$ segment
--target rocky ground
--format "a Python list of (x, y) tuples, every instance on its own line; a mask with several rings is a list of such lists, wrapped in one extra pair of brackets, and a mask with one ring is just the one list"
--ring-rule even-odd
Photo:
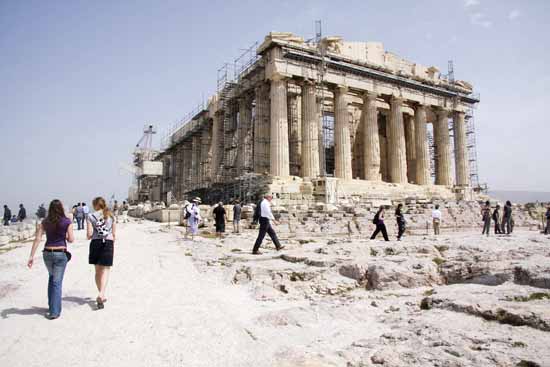
[(447, 233), (440, 236), (410, 236), (399, 242), (372, 241), (355, 236), (317, 237), (310, 235), (284, 235), (285, 250), (278, 254), (270, 242), (262, 255), (256, 256), (249, 254), (256, 232), (246, 231), (242, 234), (230, 234), (221, 241), (203, 238), (195, 242), (182, 242), (186, 255), (192, 258), (199, 271), (218, 278), (220, 282), (245, 288), (255, 300), (277, 308), (258, 316), (250, 330), (255, 339), (263, 341), (283, 366), (550, 366), (550, 351), (546, 347), (550, 342), (550, 238), (533, 231), (519, 230), (511, 236), (483, 237), (476, 233)]
[(280, 232), (285, 249), (278, 253), (268, 240), (261, 256), (249, 254), (257, 232), (248, 230), (241, 234), (229, 234), (220, 242), (205, 228), (194, 242), (182, 239), (183, 228), (147, 222), (121, 225), (106, 310), (96, 311), (92, 269), (87, 263), (87, 242), (82, 231), (78, 233), (64, 283), (64, 310), (61, 318), (52, 322), (44, 319), (47, 275), (40, 260), (32, 270), (25, 269), (30, 243), (18, 243), (0, 256), (0, 343), (0, 366), (98, 365), (137, 366), (281, 366), (287, 367), (366, 366), (550, 366), (550, 238), (537, 232), (518, 229), (512, 236), (482, 237), (476, 233), (444, 233), (440, 236), (410, 236), (399, 242), (370, 241), (358, 234), (336, 236)]

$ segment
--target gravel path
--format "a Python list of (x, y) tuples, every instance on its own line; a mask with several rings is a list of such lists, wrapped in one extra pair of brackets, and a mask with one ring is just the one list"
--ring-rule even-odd
[(247, 328), (252, 319), (262, 312), (262, 306), (251, 299), (243, 289), (200, 276), (173, 234), (159, 231), (160, 226), (152, 223), (140, 225), (133, 223), (119, 226), (119, 238), (115, 246), (115, 263), (112, 271), (105, 310), (96, 311), (94, 302), (96, 295), (92, 266), (87, 264), (88, 251), (84, 231), (77, 232), (77, 241), (69, 246), (74, 256), (66, 271), (63, 292), (63, 310), (61, 318), (51, 321), (44, 318), (47, 302), (47, 272), (41, 259), (35, 262), (35, 267), (30, 271), (24, 266), (30, 249), (28, 244), (0, 256), (0, 360), (0, 366), (98, 366), (266, 366), (271, 364), (261, 342), (255, 340)]

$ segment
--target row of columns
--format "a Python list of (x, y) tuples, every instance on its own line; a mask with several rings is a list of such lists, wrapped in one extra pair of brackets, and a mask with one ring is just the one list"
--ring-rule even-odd
[[(290, 176), (289, 105), (299, 114), (299, 147), (292, 147), (300, 153), (298, 159), (301, 177), (315, 178), (321, 175), (321, 161), (323, 154), (320, 123), (320, 106), (315, 83), (307, 80), (301, 85), (301, 102), (292, 107), (288, 102), (287, 81), (283, 76), (276, 76), (268, 83), (261, 83), (254, 90), (254, 94), (245, 95), (227, 111), (221, 110), (212, 117), (212, 123), (198, 133), (184, 141), (178, 151), (175, 169), (184, 173), (176, 179), (176, 186), (182, 193), (192, 188), (196, 188), (208, 181), (219, 182), (225, 164), (229, 166), (227, 150), (235, 145), (234, 169), (237, 173), (249, 168), (257, 172), (269, 172), (272, 176)], [(390, 109), (385, 121), (386, 135), (380, 135), (379, 116), (377, 105), (378, 94), (366, 92), (362, 95), (363, 103), (356, 139), (360, 139), (362, 149), (355, 159), (361, 159), (360, 168), (362, 178), (372, 181), (386, 180), (395, 183), (414, 183), (427, 186), (431, 183), (429, 147), (427, 129), (427, 106), (419, 104), (414, 105), (414, 116), (403, 114), (404, 99), (394, 96), (389, 99)], [(334, 90), (334, 176), (348, 181), (353, 178), (352, 159), (347, 86), (337, 86)], [(450, 141), (448, 123), (449, 111), (441, 108), (436, 108), (434, 126), (436, 185), (452, 186)], [(456, 185), (469, 186), (469, 179), (465, 119), (464, 112), (455, 111), (452, 116), (455, 153)], [(235, 135), (229, 134), (225, 125), (236, 128)], [(238, 109), (238, 125), (236, 114)]]
[[(389, 118), (386, 122), (386, 142), (380, 141), (376, 101), (378, 95), (366, 92), (363, 97), (363, 105), (361, 118), (363, 147), (363, 171), (365, 180), (379, 181), (383, 179), (381, 172), (387, 172), (389, 181), (395, 183), (413, 182), (422, 185), (430, 185), (430, 159), (427, 135), (427, 106), (416, 105), (414, 117), (408, 117), (404, 120), (403, 108), (404, 100), (393, 95), (390, 99), (390, 111)], [(270, 173), (275, 176), (289, 176), (289, 154), (286, 80), (277, 76), (271, 82), (270, 96), (271, 104), (271, 126)], [(301, 160), (303, 177), (319, 177), (319, 152), (320, 148), (318, 104), (314, 85), (307, 80), (302, 86), (302, 105)], [(339, 86), (334, 89), (334, 123), (335, 177), (347, 180), (352, 178), (352, 161), (347, 94), (347, 87)], [(448, 126), (449, 110), (437, 108), (435, 121), (433, 126), (435, 144), (436, 185), (453, 186), (449, 130)], [(453, 124), (455, 152), (456, 184), (462, 186), (469, 186), (469, 179), (464, 112), (455, 111), (453, 115)], [(383, 162), (381, 156), (387, 156), (387, 162)], [(385, 163), (388, 167), (381, 167)]]

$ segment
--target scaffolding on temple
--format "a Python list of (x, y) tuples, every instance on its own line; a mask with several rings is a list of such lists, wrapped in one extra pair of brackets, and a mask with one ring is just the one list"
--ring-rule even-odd
[(487, 185), (481, 185), (479, 179), (477, 157), (476, 137), (475, 128), (475, 124), (474, 117), (473, 108), (470, 108), (467, 112), (465, 116), (466, 128), (467, 142), (468, 156), (469, 161), (470, 183), (472, 188), (477, 191), (482, 192), (487, 192)]

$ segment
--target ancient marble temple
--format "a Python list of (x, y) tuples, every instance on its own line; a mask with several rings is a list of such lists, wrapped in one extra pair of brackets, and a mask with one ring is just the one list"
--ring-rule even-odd
[(352, 197), (384, 196), (425, 197), (436, 196), (465, 198), (470, 190), (470, 179), (466, 121), (468, 112), (480, 100), (474, 96), (471, 84), (442, 76), (437, 68), (411, 62), (384, 50), (383, 44), (375, 42), (348, 42), (338, 37), (329, 37), (314, 45), (289, 33), (270, 33), (257, 49), (257, 55), (251, 63), (239, 71), (236, 78), (224, 80), (216, 94), (210, 97), (207, 105), (171, 134), (165, 150), (158, 158), (164, 162), (164, 176), (157, 189), (158, 198), (165, 201), (169, 197), (179, 200), (199, 194), (211, 201), (238, 197), (251, 200), (268, 192), (290, 200), (328, 201)]

